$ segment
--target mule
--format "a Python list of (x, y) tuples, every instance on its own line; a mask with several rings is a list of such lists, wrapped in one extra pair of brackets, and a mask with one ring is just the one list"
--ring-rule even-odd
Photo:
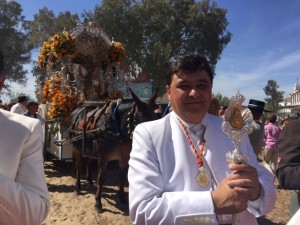
[(69, 131), (71, 138), (79, 135), (81, 138), (73, 142), (73, 158), (75, 163), (76, 173), (75, 193), (80, 194), (81, 190), (81, 179), (82, 159), (85, 158), (87, 167), (87, 181), (89, 186), (93, 185), (90, 163), (91, 159), (96, 159), (98, 168), (97, 183), (97, 191), (95, 195), (95, 208), (98, 213), (103, 212), (101, 200), (107, 166), (109, 161), (117, 160), (119, 167), (119, 187), (118, 196), (121, 204), (127, 204), (127, 199), (125, 195), (124, 189), (127, 178), (128, 164), (131, 148), (132, 141), (131, 139), (132, 133), (136, 125), (142, 122), (158, 119), (157, 115), (154, 111), (156, 106), (155, 101), (157, 96), (155, 92), (147, 102), (142, 101), (130, 90), (133, 99), (126, 99), (119, 103), (115, 101), (110, 101), (100, 103), (94, 107), (86, 105), (80, 107), (72, 113), (73, 121)]

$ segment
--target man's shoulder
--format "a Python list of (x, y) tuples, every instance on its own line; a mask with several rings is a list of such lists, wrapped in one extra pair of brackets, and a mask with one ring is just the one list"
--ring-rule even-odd
[(32, 124), (36, 122), (34, 121), (37, 120), (30, 117), (25, 116), (25, 115), (15, 113), (8, 111), (4, 110), (0, 112), (2, 113), (2, 115), (9, 120), (16, 122), (14, 123), (19, 123), (24, 125), (28, 124)]

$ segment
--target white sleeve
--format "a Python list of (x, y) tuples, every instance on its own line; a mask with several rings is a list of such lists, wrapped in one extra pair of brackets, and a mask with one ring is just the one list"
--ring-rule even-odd
[(42, 140), (41, 136), (42, 132), (41, 126), (39, 120), (35, 120), (33, 123), (30, 134), (23, 144), (22, 148), (20, 151), (19, 165), (15, 180), (13, 180), (0, 172), (0, 182), (1, 186), (0, 197), (0, 223), (10, 225), (40, 225), (44, 221), (48, 214), (50, 209), (50, 198), (45, 178), (43, 162), (42, 147)]

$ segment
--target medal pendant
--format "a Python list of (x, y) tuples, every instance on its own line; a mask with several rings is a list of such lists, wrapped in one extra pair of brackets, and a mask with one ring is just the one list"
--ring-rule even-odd
[(211, 181), (210, 175), (206, 169), (202, 166), (203, 167), (199, 167), (199, 171), (197, 177), (197, 183), (202, 187), (207, 187)]

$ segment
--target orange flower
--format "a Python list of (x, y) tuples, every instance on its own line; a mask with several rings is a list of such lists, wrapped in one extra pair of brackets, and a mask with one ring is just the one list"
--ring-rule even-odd
[(126, 54), (125, 49), (120, 42), (113, 42), (109, 49), (108, 50), (106, 54), (107, 60), (107, 62), (111, 64), (111, 63), (118, 62), (120, 63), (124, 61), (125, 55)]
[(67, 55), (72, 55), (76, 52), (75, 39), (72, 35), (65, 31), (64, 32), (57, 34), (56, 34), (49, 38), (48, 42), (44, 42), (39, 54), (38, 59), (38, 66), (41, 68), (45, 68), (47, 63), (49, 60), (54, 61), (53, 56), (58, 59), (60, 59)]

